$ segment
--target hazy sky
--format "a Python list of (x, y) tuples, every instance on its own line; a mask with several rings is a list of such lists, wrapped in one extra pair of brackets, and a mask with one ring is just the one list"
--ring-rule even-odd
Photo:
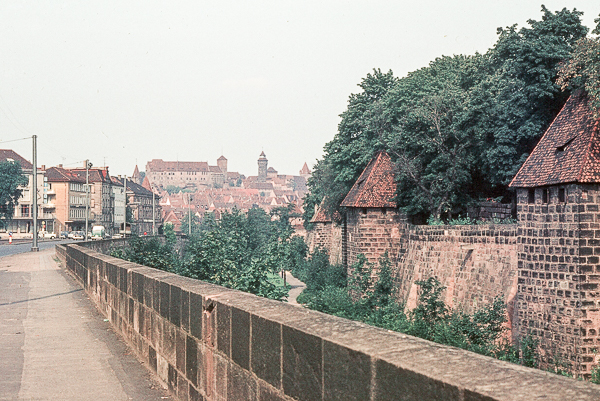
[(426, 65), (437, 56), (484, 52), (496, 42), (496, 28), (541, 18), (541, 3), (554, 11), (566, 7), (584, 11), (583, 23), (591, 29), (600, 12), (599, 0), (533, 1), (529, 0), (391, 1), (142, 1), (39, 1), (0, 0), (0, 148), (13, 149), (31, 161), (31, 141), (8, 141), (38, 134), (38, 164), (76, 166), (88, 157), (95, 166), (108, 165), (111, 174), (131, 174), (136, 162), (143, 171), (147, 161), (155, 158), (186, 161), (207, 161), (213, 166), (222, 153), (229, 159), (229, 170), (255, 176), (259, 154), (264, 149), (270, 165), (282, 173), (297, 174), (305, 161), (311, 166), (322, 154), (323, 145), (332, 139), (350, 94), (360, 91), (357, 85), (375, 67), (402, 76)]

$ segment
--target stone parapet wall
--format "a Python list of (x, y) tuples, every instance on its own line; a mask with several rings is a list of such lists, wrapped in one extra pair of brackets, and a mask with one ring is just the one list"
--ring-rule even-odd
[(106, 256), (79, 245), (56, 245), (56, 253), (62, 262), (79, 280), (90, 297), (139, 356), (176, 395), (179, 400), (246, 400), (250, 401), (331, 400), (419, 400), (432, 399), (455, 400), (584, 400), (600, 398), (600, 387), (587, 383), (511, 364), (465, 351), (335, 317), (213, 285)]
[(510, 309), (516, 292), (517, 225), (469, 225), (465, 226), (408, 226), (395, 272), (395, 277), (398, 287), (398, 298), (406, 302), (408, 308), (415, 308), (418, 297), (418, 287), (414, 282), (432, 277), (436, 277), (447, 288), (445, 292), (445, 301), (447, 305), (471, 313), (480, 307), (490, 303), (496, 297), (504, 298)]

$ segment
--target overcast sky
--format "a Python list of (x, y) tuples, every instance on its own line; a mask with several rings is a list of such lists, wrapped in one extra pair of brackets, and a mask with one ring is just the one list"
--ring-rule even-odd
[[(7, 141), (38, 135), (38, 164), (77, 166), (88, 157), (95, 166), (108, 165), (112, 175), (132, 173), (136, 162), (143, 171), (148, 160), (208, 161), (213, 166), (222, 153), (229, 161), (229, 170), (255, 176), (259, 153), (264, 150), (271, 166), (281, 173), (297, 174), (305, 161), (311, 166), (322, 155), (324, 144), (333, 138), (350, 94), (360, 91), (357, 85), (375, 67), (401, 76), (422, 67), (438, 56), (484, 52), (495, 44), (497, 27), (526, 24), (527, 19), (541, 19), (541, 1), (522, 0), (398, 1), (161, 1), (59, 1), (0, 0), (0, 148), (13, 149), (31, 161), (31, 141)], [(583, 23), (591, 29), (600, 12), (599, 0), (543, 1), (553, 12), (564, 7), (584, 11)]]

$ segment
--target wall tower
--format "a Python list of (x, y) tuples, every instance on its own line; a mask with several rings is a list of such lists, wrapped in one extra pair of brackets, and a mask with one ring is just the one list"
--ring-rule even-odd
[(260, 182), (266, 182), (268, 163), (266, 156), (263, 150), (263, 153), (262, 151), (258, 160), (258, 177), (257, 181)]

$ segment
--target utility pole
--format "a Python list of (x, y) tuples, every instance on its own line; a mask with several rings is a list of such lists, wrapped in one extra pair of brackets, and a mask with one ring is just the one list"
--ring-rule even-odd
[(88, 232), (89, 218), (90, 196), (89, 175), (89, 170), (92, 166), (92, 165), (89, 161), (89, 159), (86, 159), (85, 163), (86, 173), (86, 209), (85, 230), (85, 241), (89, 240), (88, 239)]
[(155, 195), (154, 193), (152, 184), (151, 183), (152, 201), (152, 234), (153, 236), (156, 235), (155, 224)]
[(124, 202), (124, 223), (123, 238), (126, 238), (126, 234), (127, 216), (127, 199), (126, 188), (127, 178), (125, 173), (124, 180), (124, 193), (125, 197)]
[(37, 135), (32, 135), (33, 143), (33, 158), (32, 174), (33, 172), (32, 181), (32, 187), (33, 210), (33, 239), (31, 251), (35, 252), (39, 251), (38, 242), (37, 222), (38, 218), (37, 190)]

